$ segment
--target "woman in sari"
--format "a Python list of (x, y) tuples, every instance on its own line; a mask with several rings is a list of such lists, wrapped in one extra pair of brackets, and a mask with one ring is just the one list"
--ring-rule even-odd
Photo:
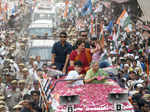
[(82, 67), (83, 69), (82, 73), (85, 74), (86, 72), (89, 68), (90, 63), (92, 58), (92, 55), (89, 48), (85, 48), (85, 41), (81, 40), (78, 40), (76, 44), (76, 49), (71, 52), (70, 57), (70, 68), (69, 66), (68, 71), (73, 70), (74, 70), (74, 62), (77, 61), (81, 61), (83, 65)]
[(105, 83), (106, 79), (108, 78), (109, 74), (104, 71), (104, 70), (99, 68), (99, 62), (98, 61), (94, 61), (91, 63), (91, 67), (87, 72), (85, 76), (84, 81), (86, 83)]

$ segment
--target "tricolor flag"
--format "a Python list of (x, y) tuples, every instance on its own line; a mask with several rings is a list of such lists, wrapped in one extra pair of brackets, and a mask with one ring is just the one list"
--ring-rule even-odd
[(91, 18), (90, 31), (91, 35), (95, 34), (94, 33), (94, 16), (92, 14)]
[(120, 26), (119, 25), (116, 27), (114, 27), (113, 34), (113, 40), (115, 44), (115, 47), (118, 48), (118, 42), (117, 41), (119, 37), (120, 33)]
[(122, 13), (119, 18), (118, 17), (117, 24), (118, 24), (122, 27), (123, 27), (125, 31), (129, 32), (132, 31), (132, 26), (130, 18), (126, 10), (124, 9)]
[(103, 24), (100, 24), (100, 31), (101, 31), (99, 36), (100, 44), (101, 47), (104, 48), (104, 33)]
[(68, 9), (69, 0), (66, 0), (65, 2), (65, 6), (64, 17), (67, 17)]
[(8, 3), (6, 2), (4, 7), (4, 11), (7, 12), (8, 8)]

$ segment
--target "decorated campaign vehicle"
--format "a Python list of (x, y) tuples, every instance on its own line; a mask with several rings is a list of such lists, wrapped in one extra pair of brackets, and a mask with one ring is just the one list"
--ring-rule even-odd
[[(67, 83), (68, 81), (67, 79), (61, 78), (55, 81), (54, 80), (53, 86), (51, 90), (51, 111), (54, 112), (134, 112), (134, 110), (132, 106), (128, 100), (128, 93), (126, 89), (122, 89), (116, 82), (110, 79), (106, 79), (108, 80), (104, 83), (102, 84), (88, 84), (73, 86)], [(84, 80), (82, 79), (78, 79), (75, 81), (80, 80)]]

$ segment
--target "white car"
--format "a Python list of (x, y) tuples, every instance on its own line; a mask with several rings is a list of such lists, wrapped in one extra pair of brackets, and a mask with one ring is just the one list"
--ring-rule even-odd
[(39, 39), (41, 40), (31, 40), (29, 41), (27, 46), (28, 46), (26, 50), (26, 57), (27, 59), (25, 60), (28, 60), (30, 56), (37, 57), (35, 56), (40, 56), (41, 57), (41, 61), (46, 61), (47, 62), (51, 60), (51, 52), (53, 45), (56, 41), (57, 40), (43, 40)]
[(57, 13), (56, 15), (55, 7), (49, 6), (49, 7), (46, 5), (39, 5), (41, 6), (37, 5), (34, 10), (32, 15), (31, 20), (32, 22), (38, 20), (46, 19), (49, 20), (53, 20), (53, 22), (55, 22), (54, 19), (55, 20)]
[(48, 37), (51, 37), (53, 33), (53, 21), (45, 20), (38, 20), (33, 22), (29, 25), (29, 26), (27, 30), (27, 35), (30, 37), (35, 36), (40, 37), (40, 38), (45, 36), (45, 34), (48, 34)]

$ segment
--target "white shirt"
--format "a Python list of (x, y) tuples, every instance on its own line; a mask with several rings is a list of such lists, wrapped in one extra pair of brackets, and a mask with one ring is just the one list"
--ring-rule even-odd
[[(78, 79), (79, 77), (79, 73), (77, 71), (73, 70), (74, 71), (70, 71), (67, 76), (66, 79)], [(77, 80), (79, 81), (74, 81), (72, 84), (72, 86), (83, 85), (84, 84), (82, 80)]]

